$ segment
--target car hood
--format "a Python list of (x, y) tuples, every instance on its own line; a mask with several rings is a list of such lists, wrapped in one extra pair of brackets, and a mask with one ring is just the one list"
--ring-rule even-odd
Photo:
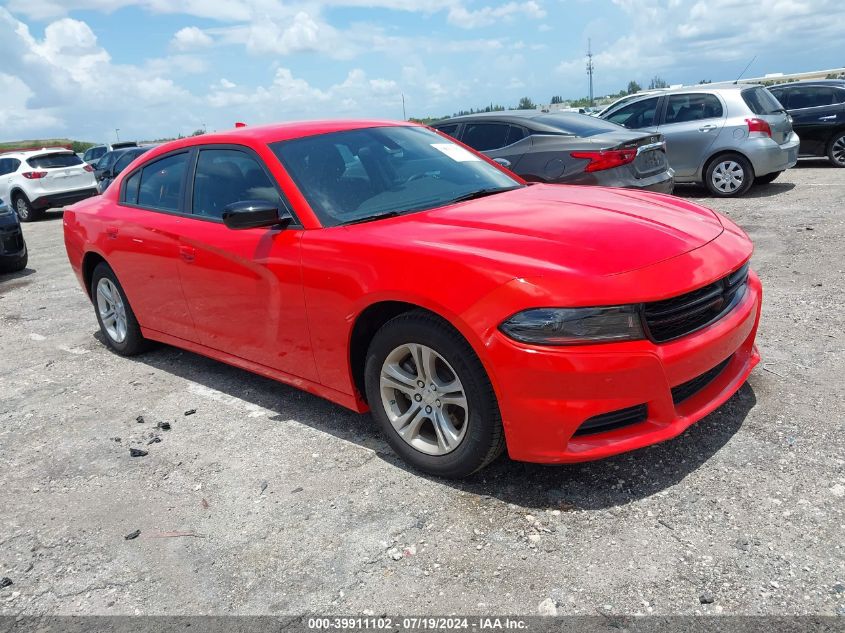
[(492, 261), (516, 275), (532, 274), (551, 269), (595, 275), (615, 275), (642, 268), (697, 249), (718, 237), (724, 229), (718, 217), (713, 211), (675, 197), (658, 194), (611, 188), (537, 184), (507, 192), (390, 220), (363, 225), (385, 235), (373, 235), (377, 239), (396, 244), (396, 224), (406, 224), (402, 231), (412, 243), (408, 245), (427, 249), (448, 250)]

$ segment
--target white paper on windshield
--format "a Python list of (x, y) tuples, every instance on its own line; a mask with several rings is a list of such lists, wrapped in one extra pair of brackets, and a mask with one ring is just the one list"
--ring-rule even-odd
[(452, 143), (434, 143), (430, 145), (455, 161), (459, 162), (480, 161), (480, 158), (467, 150), (459, 146)]

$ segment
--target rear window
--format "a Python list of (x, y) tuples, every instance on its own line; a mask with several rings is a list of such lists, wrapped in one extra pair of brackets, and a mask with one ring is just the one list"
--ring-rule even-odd
[(83, 161), (74, 153), (56, 153), (54, 154), (47, 154), (31, 157), (25, 162), (33, 168), (40, 169), (60, 168), (76, 166), (82, 164)]
[(621, 129), (619, 125), (594, 117), (586, 115), (571, 113), (573, 114), (550, 114), (538, 117), (533, 119), (538, 123), (552, 127), (563, 133), (569, 134), (580, 137), (587, 137), (608, 132), (617, 132)]
[(765, 88), (758, 87), (747, 90), (743, 90), (741, 94), (743, 99), (752, 112), (757, 115), (769, 115), (783, 110), (783, 107), (777, 99)]

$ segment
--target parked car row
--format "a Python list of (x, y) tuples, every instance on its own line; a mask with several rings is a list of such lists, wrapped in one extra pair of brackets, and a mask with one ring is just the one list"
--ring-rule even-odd
[(28, 252), (17, 214), (13, 210), (4, 200), (0, 197), (0, 273), (16, 272), (25, 268), (28, 262)]

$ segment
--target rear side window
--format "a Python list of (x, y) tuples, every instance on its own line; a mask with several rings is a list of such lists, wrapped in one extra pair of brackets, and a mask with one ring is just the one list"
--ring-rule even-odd
[(766, 88), (758, 87), (742, 91), (741, 95), (746, 104), (753, 113), (757, 115), (767, 115), (775, 113), (783, 109), (781, 104)]
[(624, 106), (615, 112), (606, 117), (607, 120), (631, 129), (637, 129), (645, 127), (650, 127), (655, 125), (655, 118), (659, 97), (655, 97), (632, 103)]
[(283, 207), (279, 193), (262, 167), (254, 158), (241, 151), (224, 149), (200, 150), (196, 171), (193, 193), (193, 214), (220, 219), (226, 206), (234, 202), (258, 200), (271, 203), (279, 208)]
[(17, 170), (20, 165), (20, 160), (12, 158), (8, 158), (4, 159), (0, 159), (0, 175), (4, 175), (8, 174), (13, 173)]
[(784, 89), (784, 98), (788, 101), (784, 105), (790, 109), (800, 109), (833, 105), (843, 102), (845, 99), (845, 90), (841, 90), (831, 87), (797, 87)]
[(32, 157), (26, 160), (27, 164), (32, 168), (41, 169), (57, 168), (70, 167), (82, 164), (83, 161), (75, 154), (71, 153), (56, 153), (54, 154), (46, 154)]
[(92, 161), (97, 160), (103, 156), (107, 151), (104, 146), (100, 146), (91, 148), (86, 152), (84, 156), (87, 161)]
[(137, 200), (139, 206), (170, 211), (176, 211), (180, 210), (184, 175), (187, 167), (188, 151), (180, 154), (169, 156), (153, 162), (142, 169)]
[(137, 204), (138, 202), (139, 186), (141, 178), (141, 171), (137, 171), (126, 180), (124, 187), (123, 201), (130, 204)]
[(723, 114), (723, 108), (721, 102), (715, 95), (707, 94), (677, 94), (668, 96), (665, 118), (666, 124), (679, 123), (715, 118), (721, 118)]
[(506, 124), (492, 123), (470, 123), (465, 126), (461, 141), (479, 151), (494, 150), (508, 145), (508, 135), (511, 126)]
[(536, 122), (553, 128), (565, 134), (569, 134), (583, 138), (607, 132), (618, 132), (619, 128), (617, 124), (606, 121), (596, 117), (572, 113), (562, 113), (544, 115), (535, 119)]
[(515, 143), (529, 135), (527, 131), (523, 128), (519, 126), (512, 125), (510, 128), (507, 141), (507, 146)]
[(441, 132), (447, 135), (454, 137), (460, 124), (451, 124), (449, 125), (438, 126), (436, 129)]

